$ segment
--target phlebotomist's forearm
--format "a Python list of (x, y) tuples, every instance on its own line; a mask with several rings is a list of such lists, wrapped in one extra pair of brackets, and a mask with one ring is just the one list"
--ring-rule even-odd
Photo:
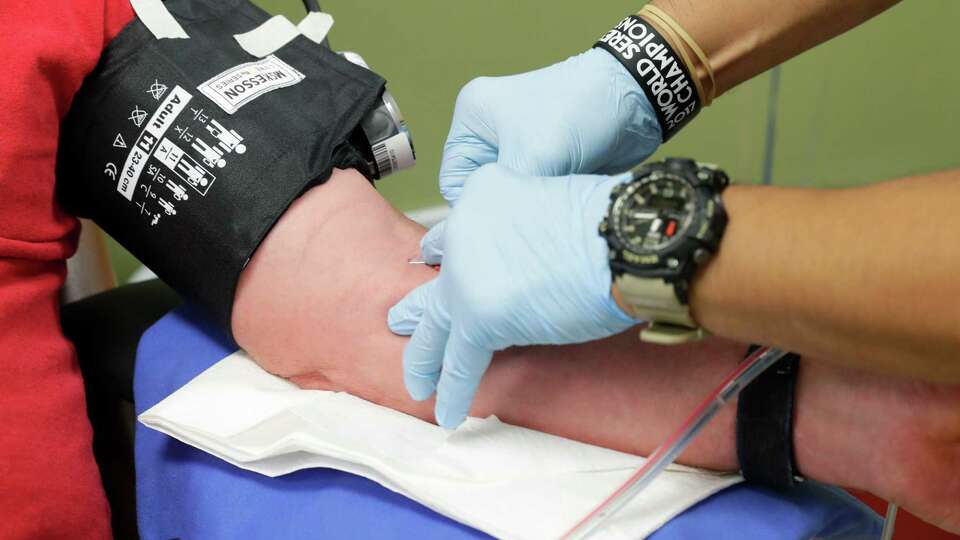
[[(651, 4), (657, 6), (675, 19), (703, 50), (713, 68), (717, 84), (715, 96), (719, 96), (735, 86), (787, 60), (860, 24), (896, 4), (900, 0), (847, 0), (840, 2), (833, 0), (654, 0)], [(702, 69), (697, 69), (698, 73), (705, 86), (710, 86)]]
[(698, 322), (719, 335), (740, 340), (774, 344), (810, 356), (841, 360), (871, 368), (946, 382), (960, 382), (960, 256), (955, 235), (960, 231), (960, 214), (955, 207), (960, 198), (960, 170), (842, 190), (813, 190), (742, 186), (730, 187), (723, 196), (731, 219), (716, 258), (705, 267), (692, 285), (691, 307)]
[[(731, 221), (716, 259), (705, 268), (692, 286), (691, 308), (698, 322), (717, 334), (734, 339), (775, 344), (811, 356), (836, 359), (878, 369), (943, 381), (960, 381), (960, 311), (954, 299), (960, 298), (960, 256), (950, 235), (960, 228), (954, 205), (960, 198), (960, 173), (947, 173), (868, 187), (835, 191), (792, 190), (777, 188), (731, 187), (724, 195)], [(651, 3), (670, 15), (703, 50), (713, 70), (717, 96), (760, 73), (875, 16), (895, 4), (897, 0), (862, 0), (843, 2), (816, 0), (785, 2), (777, 0), (655, 0)], [(705, 89), (713, 88), (701, 64), (695, 69)]]

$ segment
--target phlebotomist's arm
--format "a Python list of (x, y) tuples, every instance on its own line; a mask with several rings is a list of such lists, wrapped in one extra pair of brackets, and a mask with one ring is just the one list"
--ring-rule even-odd
[[(717, 256), (693, 283), (691, 305), (695, 320), (716, 334), (740, 340), (775, 344), (810, 356), (842, 360), (871, 368), (936, 380), (960, 382), (960, 256), (955, 235), (960, 229), (960, 172), (943, 173), (842, 190), (808, 190), (771, 187), (732, 186), (722, 195), (731, 219)], [(896, 3), (890, 0), (780, 2), (772, 0), (740, 0), (720, 2), (705, 0), (656, 0), (652, 3), (670, 14), (696, 41), (709, 59), (715, 75), (717, 95), (807, 49), (865, 21)], [(697, 74), (707, 89), (711, 85), (702, 68)]]

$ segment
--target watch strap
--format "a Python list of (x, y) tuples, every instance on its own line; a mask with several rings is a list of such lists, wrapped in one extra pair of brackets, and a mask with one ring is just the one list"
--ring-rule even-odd
[(678, 299), (674, 285), (665, 281), (661, 278), (645, 278), (626, 273), (622, 273), (613, 280), (624, 301), (631, 307), (634, 316), (651, 322), (641, 331), (640, 337), (643, 341), (667, 345), (679, 344), (703, 339), (707, 333), (691, 317), (688, 305), (682, 304)]
[[(793, 443), (793, 425), (796, 382), (800, 356), (790, 352), (759, 376), (740, 393), (738, 400), (736, 433), (737, 451), (743, 477), (749, 482), (777, 489), (785, 489), (793, 487), (797, 481), (802, 480), (797, 471)], [(748, 355), (755, 351), (757, 346), (753, 344), (748, 351)]]

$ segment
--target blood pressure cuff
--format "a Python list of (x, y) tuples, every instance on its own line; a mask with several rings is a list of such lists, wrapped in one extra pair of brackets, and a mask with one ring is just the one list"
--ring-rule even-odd
[(266, 22), (269, 16), (245, 0), (173, 0), (163, 3), (189, 39), (159, 39), (137, 18), (110, 43), (75, 97), (62, 127), (57, 169), (57, 196), (62, 206), (71, 213), (92, 219), (179, 293), (204, 307), (229, 334), (233, 299), (239, 275), (266, 234), (296, 197), (329, 177), (334, 167), (365, 169), (363, 155), (349, 140), (365, 114), (373, 109), (386, 84), (382, 78), (301, 35), (261, 59), (250, 54), (233, 38)]

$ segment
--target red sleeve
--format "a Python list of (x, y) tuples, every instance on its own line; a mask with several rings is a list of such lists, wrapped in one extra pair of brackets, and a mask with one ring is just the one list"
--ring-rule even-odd
[(83, 78), (94, 66), (102, 49), (133, 17), (128, 0), (72, 0), (65, 2), (0, 2), (0, 50), (3, 54), (0, 82), (0, 416), (5, 420), (0, 435), (0, 515), (3, 538), (110, 538), (109, 514), (91, 449), (91, 432), (86, 416), (83, 388), (72, 347), (61, 334), (59, 322), (59, 292), (65, 276), (64, 259), (74, 251), (77, 221), (59, 211), (54, 199), (54, 170), (59, 124)]

